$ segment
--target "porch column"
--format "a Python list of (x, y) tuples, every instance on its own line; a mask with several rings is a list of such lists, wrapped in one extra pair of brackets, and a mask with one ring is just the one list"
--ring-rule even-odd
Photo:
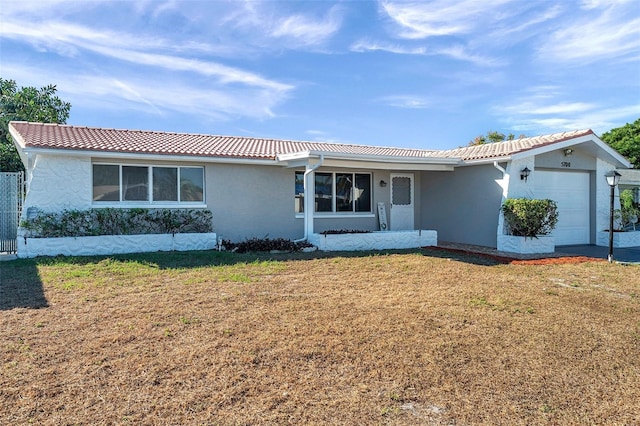
[(313, 172), (317, 167), (307, 164), (304, 176), (304, 232), (305, 238), (314, 233), (314, 221), (315, 199), (315, 173)]

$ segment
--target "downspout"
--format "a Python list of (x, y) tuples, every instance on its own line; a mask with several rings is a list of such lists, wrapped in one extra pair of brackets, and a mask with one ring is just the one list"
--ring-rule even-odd
[(321, 154), (318, 163), (317, 163), (310, 167), (308, 166), (304, 173), (303, 179), (304, 185), (304, 197), (305, 201), (304, 206), (304, 237), (298, 241), (302, 241), (307, 240), (309, 234), (313, 233), (313, 222), (314, 218), (313, 211), (313, 206), (314, 206), (312, 194), (309, 194), (310, 190), (308, 183), (308, 176), (322, 165), (324, 161), (324, 155)]
[[(506, 198), (508, 194), (508, 186), (509, 186), (507, 178), (508, 177), (506, 171), (503, 167), (499, 165), (497, 161), (493, 161), (493, 166), (502, 173), (502, 179), (496, 179), (496, 183), (500, 185), (502, 189), (502, 196), (501, 205)], [(497, 239), (500, 239), (500, 235), (504, 234), (504, 217), (501, 208), (498, 215), (498, 221), (496, 235)], [(500, 249), (500, 242), (497, 243), (497, 248)]]

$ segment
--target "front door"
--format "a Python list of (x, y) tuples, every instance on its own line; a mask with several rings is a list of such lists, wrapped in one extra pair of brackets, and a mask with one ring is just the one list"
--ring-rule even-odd
[(391, 174), (390, 178), (391, 182), (390, 188), (391, 194), (390, 230), (414, 230), (414, 208), (415, 204), (414, 197), (414, 175), (410, 173), (398, 174)]

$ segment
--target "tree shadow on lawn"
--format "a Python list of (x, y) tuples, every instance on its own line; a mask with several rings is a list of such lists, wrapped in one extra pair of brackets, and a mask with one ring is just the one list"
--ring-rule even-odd
[(0, 262), (0, 310), (9, 310), (17, 308), (29, 308), (34, 309), (45, 308), (49, 306), (48, 302), (44, 294), (43, 285), (38, 272), (37, 266), (37, 262), (33, 260), (20, 259), (18, 260), (6, 261)]
[[(333, 252), (324, 252), (318, 251), (307, 253), (302, 252), (286, 253), (253, 252), (249, 253), (235, 253), (227, 251), (217, 251), (213, 250), (201, 251), (167, 252), (138, 253), (106, 256), (52, 257), (47, 258), (43, 257), (34, 259), (35, 264), (45, 264), (49, 265), (57, 263), (80, 265), (93, 264), (108, 259), (124, 262), (135, 262), (145, 265), (152, 265), (160, 269), (179, 269), (215, 266), (226, 266), (267, 261), (281, 262), (333, 258), (356, 258), (382, 256), (397, 254), (415, 254), (430, 257), (448, 259), (485, 266), (493, 266), (507, 262), (495, 258), (476, 254), (443, 250), (434, 247), (427, 249), (414, 249), (367, 251)], [(34, 266), (35, 275), (37, 278), (37, 271)]]

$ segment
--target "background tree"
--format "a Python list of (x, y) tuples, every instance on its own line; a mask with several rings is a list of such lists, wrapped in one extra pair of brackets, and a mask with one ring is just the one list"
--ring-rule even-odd
[(601, 135), (601, 139), (615, 149), (630, 161), (634, 166), (634, 168), (640, 168), (640, 118), (630, 124), (628, 123), (621, 127), (615, 128)]
[(18, 89), (15, 81), (0, 78), (0, 171), (24, 171), (23, 165), (18, 155), (8, 130), (8, 122), (13, 121), (26, 121), (64, 124), (69, 116), (71, 104), (63, 101), (56, 95), (56, 85), (48, 85), (38, 89), (34, 87), (23, 87)]
[[(481, 145), (487, 143), (493, 143), (506, 141), (515, 139), (515, 135), (510, 133), (511, 134), (506, 135), (503, 133), (497, 131), (493, 131), (489, 130), (491, 131), (487, 131), (486, 135), (481, 135), (477, 136), (467, 144), (471, 146)], [(524, 138), (526, 135), (520, 135), (519, 138)]]

